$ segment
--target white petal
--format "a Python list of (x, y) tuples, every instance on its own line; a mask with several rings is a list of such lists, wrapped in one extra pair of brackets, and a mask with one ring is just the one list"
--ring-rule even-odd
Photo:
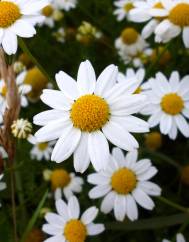
[(161, 195), (161, 188), (159, 186), (152, 182), (148, 181), (142, 181), (144, 182), (139, 182), (139, 184), (138, 184), (141, 189), (146, 193), (149, 195), (153, 196), (157, 196)]
[(42, 230), (46, 233), (50, 235), (61, 235), (62, 233), (62, 229), (60, 226), (59, 228), (49, 224), (44, 224), (42, 228)]
[(170, 80), (170, 84), (172, 91), (173, 92), (177, 91), (179, 86), (179, 81), (180, 79), (178, 71), (173, 71), (171, 74), (170, 78), (169, 82)]
[(21, 37), (27, 38), (32, 37), (36, 34), (36, 30), (35, 29), (31, 24), (24, 20), (20, 19), (18, 20), (12, 25), (10, 29), (17, 35)]
[(123, 164), (125, 160), (124, 154), (122, 150), (117, 147), (116, 147), (112, 149), (112, 155), (119, 164), (123, 163), (121, 164)]
[(48, 1), (44, 0), (41, 0), (37, 1), (31, 1), (21, 5), (21, 13), (24, 15), (36, 15), (36, 13), (43, 9), (43, 8), (49, 4)]
[(46, 221), (54, 226), (62, 228), (65, 222), (60, 215), (58, 215), (54, 213), (49, 212), (51, 213), (47, 213), (45, 216)]
[(65, 242), (65, 238), (61, 235), (57, 235), (52, 237), (51, 237), (45, 240), (44, 242)]
[(137, 188), (132, 192), (132, 194), (134, 197), (137, 203), (142, 207), (148, 210), (152, 210), (153, 209), (155, 205), (151, 198), (144, 192), (141, 189)]
[(184, 27), (183, 32), (183, 38), (184, 44), (186, 48), (189, 48), (189, 27)]
[(100, 208), (103, 213), (108, 214), (112, 210), (114, 206), (115, 200), (116, 195), (114, 191), (112, 191), (108, 193), (104, 198), (101, 204), (101, 208)]
[(95, 89), (96, 79), (95, 73), (93, 68), (90, 62), (88, 60), (86, 61), (81, 63), (78, 71), (77, 82), (78, 89), (80, 93), (80, 95), (91, 94), (93, 93)]
[(95, 91), (95, 94), (102, 96), (115, 85), (117, 78), (118, 73), (118, 69), (117, 66), (113, 65), (108, 65), (100, 75), (97, 80)]
[(4, 33), (2, 41), (2, 45), (5, 52), (9, 55), (15, 54), (17, 50), (17, 38), (16, 34), (10, 31), (11, 30), (7, 30), (5, 31), (4, 32)]
[(73, 196), (69, 199), (68, 204), (68, 209), (69, 217), (72, 219), (78, 219), (80, 214), (80, 208), (78, 200), (75, 196)]
[(88, 175), (87, 181), (92, 184), (95, 185), (105, 185), (109, 183), (109, 181), (108, 177), (103, 175), (104, 174), (98, 173), (95, 173)]
[(64, 72), (63, 71), (59, 71), (61, 72), (57, 73), (55, 77), (56, 79), (57, 84), (60, 90), (69, 98), (73, 100), (76, 100), (79, 96), (79, 95), (76, 82), (74, 79)]
[(155, 28), (157, 25), (157, 20), (153, 19), (150, 21), (148, 21), (150, 22), (146, 24), (142, 31), (142, 35), (144, 39), (149, 38), (152, 34), (154, 32)]
[(123, 221), (125, 217), (126, 211), (126, 200), (125, 196), (120, 195), (116, 195), (115, 201), (114, 204), (114, 213), (116, 220), (121, 221)]
[(138, 157), (138, 153), (137, 149), (132, 150), (134, 151), (130, 151), (127, 153), (125, 158), (126, 164), (127, 167), (133, 169), (131, 168), (135, 167), (136, 162)]
[(181, 115), (176, 115), (175, 118), (176, 123), (178, 127), (178, 128), (182, 134), (186, 137), (189, 137), (189, 125), (186, 121), (184, 117)]
[(83, 173), (88, 168), (90, 161), (88, 149), (88, 135), (87, 133), (83, 133), (82, 132), (80, 141), (74, 153), (74, 167), (76, 172), (80, 172)]
[(176, 236), (176, 242), (186, 242), (185, 238), (184, 237), (181, 233), (178, 233)]
[(108, 193), (111, 189), (109, 185), (101, 185), (97, 186), (90, 190), (89, 195), (90, 198), (94, 199), (102, 197)]
[(185, 94), (187, 91), (188, 93), (189, 87), (189, 75), (186, 75), (181, 81), (179, 86), (178, 93), (182, 94), (181, 95), (181, 96)]
[(66, 204), (63, 200), (59, 199), (60, 200), (56, 200), (55, 203), (57, 212), (61, 215), (65, 222), (69, 219), (68, 208)]
[(126, 211), (128, 218), (132, 221), (136, 220), (138, 217), (138, 209), (135, 201), (133, 197), (129, 194), (126, 197)]
[(155, 174), (159, 171), (154, 167), (150, 167), (147, 171), (139, 175), (138, 176), (138, 180), (142, 181), (147, 180), (153, 177), (154, 175), (155, 177)]
[(101, 233), (105, 230), (105, 228), (103, 224), (94, 224), (92, 223), (87, 226), (87, 231), (88, 233), (87, 234), (91, 236), (100, 234)]
[(171, 116), (164, 113), (163, 113), (160, 120), (160, 129), (161, 133), (166, 135), (167, 134), (168, 134), (171, 128), (172, 124), (172, 118)]
[(98, 213), (98, 209), (95, 207), (91, 207), (89, 208), (85, 211), (81, 217), (81, 221), (86, 225), (92, 222), (96, 217)]
[(56, 162), (59, 163), (69, 158), (72, 154), (76, 148), (80, 140), (81, 135), (81, 131), (78, 129), (72, 128), (72, 129), (67, 132), (66, 132), (60, 137), (55, 146), (52, 153), (51, 160)]
[(94, 132), (89, 134), (88, 141), (88, 150), (90, 158), (91, 161), (96, 171), (103, 170), (101, 169), (106, 169), (109, 159), (109, 146), (107, 140), (104, 135), (101, 131), (96, 131)]
[(133, 169), (136, 173), (137, 175), (147, 171), (150, 167), (151, 165), (151, 161), (148, 159), (143, 159), (139, 161), (138, 161), (133, 168)]

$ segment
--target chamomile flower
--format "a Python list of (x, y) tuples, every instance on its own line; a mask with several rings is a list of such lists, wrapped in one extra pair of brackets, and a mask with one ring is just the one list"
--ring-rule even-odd
[[(0, 192), (1, 191), (5, 189), (6, 189), (6, 183), (4, 182), (0, 182)], [(0, 181), (3, 179), (3, 174), (1, 174), (0, 177)], [(0, 206), (1, 208), (1, 204), (0, 202)]]
[(159, 17), (163, 18), (161, 22), (158, 26), (155, 31), (156, 35), (156, 41), (161, 42), (168, 42), (182, 33), (182, 36), (184, 44), (186, 48), (189, 48), (189, 4), (188, 0), (176, 0), (178, 1), (170, 0), (161, 0), (163, 8), (164, 9), (153, 9), (153, 13), (155, 17)]
[(179, 74), (177, 71), (173, 71), (168, 81), (162, 73), (157, 73), (155, 78), (150, 79), (149, 81), (151, 88), (148, 95), (150, 105), (149, 103), (148, 111), (151, 116), (148, 121), (151, 127), (156, 127), (154, 126), (160, 125), (160, 130), (162, 134), (169, 135), (170, 139), (175, 139), (177, 136), (178, 129), (185, 137), (189, 137), (189, 125), (186, 120), (186, 118), (189, 118), (189, 74), (180, 80)]
[(36, 160), (41, 161), (43, 159), (48, 160), (46, 161), (50, 160), (51, 154), (53, 149), (54, 141), (50, 142), (38, 143), (35, 137), (36, 136), (31, 135), (28, 137), (28, 141), (32, 144), (33, 144), (33, 147), (30, 152), (31, 159), (38, 159)]
[(52, 33), (53, 36), (58, 42), (63, 43), (65, 42), (66, 33), (63, 27), (60, 28), (55, 32)]
[(125, 18), (128, 18), (129, 20), (129, 16), (130, 10), (134, 8), (133, 0), (116, 0), (114, 3), (114, 4), (116, 8), (116, 11), (115, 9), (114, 13), (117, 17), (118, 22), (119, 21), (121, 21)]
[(56, 74), (56, 78), (57, 84), (61, 91), (49, 90), (43, 90), (41, 97), (42, 101), (53, 109), (39, 114), (34, 117), (34, 123), (43, 127), (35, 134), (38, 142), (46, 142), (52, 140), (59, 139), (56, 144), (52, 154), (51, 160), (55, 161), (59, 163), (67, 159), (74, 153), (74, 167), (76, 171), (83, 172), (88, 168), (90, 160), (96, 170), (105, 169), (109, 160), (109, 146), (107, 140), (125, 150), (132, 150), (138, 147), (138, 143), (134, 137), (129, 132), (148, 132), (148, 124), (144, 121), (131, 115), (137, 112), (143, 107), (143, 103), (147, 96), (140, 94), (132, 94), (136, 89), (138, 82), (132, 82), (116, 83), (118, 71), (117, 67), (113, 65), (108, 66), (101, 74), (97, 80), (95, 74), (93, 67), (89, 61), (85, 61), (80, 64), (77, 78), (77, 82), (68, 75), (62, 71)]
[(28, 2), (24, 0), (17, 1), (15, 0), (2, 0), (4, 1), (0, 1), (0, 43), (2, 46), (4, 50), (8, 55), (15, 54), (17, 50), (17, 36), (27, 38), (33, 37), (36, 33), (34, 26), (37, 23), (43, 21), (44, 17), (39, 14), (40, 10), (48, 4), (48, 0), (31, 0)]
[(53, 190), (54, 194), (54, 196), (56, 200), (62, 198), (62, 195), (64, 195), (67, 200), (76, 193), (80, 193), (82, 190), (82, 186), (84, 182), (82, 178), (78, 176), (75, 175), (75, 173), (70, 173), (66, 170), (62, 168), (58, 169), (52, 170), (45, 170), (44, 173), (44, 177), (46, 181), (50, 181), (52, 190)]
[(140, 34), (135, 28), (128, 27), (124, 29), (121, 34), (120, 37), (115, 40), (115, 46), (118, 51), (118, 53), (119, 55), (126, 64), (128, 63), (134, 58), (138, 57), (139, 54), (145, 50), (145, 47), (146, 49), (148, 45), (147, 43), (142, 37)]
[(12, 133), (15, 138), (22, 139), (27, 139), (31, 133), (32, 131), (32, 124), (27, 120), (20, 118), (22, 119), (19, 119), (15, 120), (11, 126)]
[(46, 233), (52, 236), (52, 237), (44, 241), (45, 242), (53, 241), (60, 242), (84, 242), (87, 236), (92, 236), (97, 235), (103, 232), (105, 228), (103, 224), (94, 224), (93, 222), (96, 217), (98, 213), (98, 209), (95, 207), (91, 207), (86, 210), (80, 218), (80, 206), (78, 201), (76, 197), (72, 196), (69, 200), (67, 205), (63, 200), (60, 199), (56, 201), (56, 209), (58, 214), (54, 213), (47, 213), (45, 218), (48, 223), (43, 225), (42, 230)]
[(151, 36), (154, 32), (156, 28), (160, 22), (162, 18), (160, 17), (153, 17), (153, 15), (152, 11), (155, 10), (159, 10), (161, 11), (164, 7), (161, 1), (162, 0), (145, 0), (147, 1), (142, 0), (140, 1), (135, 1), (134, 3), (134, 7), (130, 12), (130, 19), (131, 21), (139, 23), (148, 22), (145, 26), (142, 31), (142, 35), (145, 39)]
[(59, 9), (62, 9), (66, 11), (70, 11), (70, 10), (75, 8), (77, 4), (78, 1), (76, 0), (54, 0), (53, 4)]
[[(176, 236), (176, 242), (186, 242), (185, 238), (184, 237), (181, 233), (178, 233)], [(163, 238), (162, 242), (172, 242), (170, 240), (164, 239)]]
[(110, 160), (109, 165), (105, 171), (101, 171), (97, 173), (90, 174), (88, 177), (88, 182), (92, 184), (96, 185), (89, 193), (89, 198), (94, 199), (104, 197), (104, 198), (101, 204), (101, 211), (106, 214), (109, 214), (113, 209), (116, 220), (123, 221), (126, 215), (131, 221), (138, 219), (138, 214), (137, 203), (142, 207), (148, 210), (152, 210), (155, 205), (150, 196), (160, 196), (161, 190), (159, 186), (149, 181), (147, 181), (157, 173), (157, 169), (150, 163), (152, 162), (148, 159), (144, 159), (137, 161), (138, 152), (135, 150), (130, 152), (129, 151), (125, 157), (123, 153), (120, 148), (113, 148), (112, 154), (109, 158)]

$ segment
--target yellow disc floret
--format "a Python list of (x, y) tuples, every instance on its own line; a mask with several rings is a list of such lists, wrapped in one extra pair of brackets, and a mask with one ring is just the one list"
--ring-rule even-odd
[(134, 28), (126, 28), (122, 31), (121, 36), (121, 38), (124, 43), (128, 45), (131, 45), (137, 42), (139, 34), (138, 33)]
[(189, 26), (189, 3), (179, 3), (170, 11), (169, 18), (169, 19), (172, 23), (181, 27)]
[(72, 106), (72, 108), (70, 112), (70, 117), (73, 123), (74, 127), (86, 132), (92, 132), (100, 129), (105, 125), (109, 118), (109, 106), (106, 101), (102, 98), (98, 96), (94, 95), (84, 95), (77, 99), (75, 103)]
[(86, 238), (87, 234), (86, 226), (79, 220), (73, 219), (74, 220), (70, 220), (65, 226), (64, 231), (64, 235), (66, 239), (66, 241), (73, 242), (84, 242)]
[(160, 133), (158, 132), (152, 132), (148, 134), (145, 137), (145, 143), (146, 147), (150, 149), (151, 150), (156, 150), (161, 147), (162, 143), (162, 137)]
[(7, 88), (5, 84), (1, 89), (0, 92), (3, 97), (5, 97), (7, 93)]
[(169, 93), (171, 94), (167, 94), (164, 96), (163, 97), (161, 101), (161, 106), (162, 110), (168, 114), (172, 115), (176, 115), (180, 113), (184, 107), (184, 103), (181, 97), (176, 93)]
[(42, 9), (42, 14), (47, 17), (50, 17), (52, 14), (54, 10), (52, 6), (53, 5), (48, 5)]
[(9, 27), (17, 21), (21, 16), (20, 10), (18, 6), (15, 3), (6, 1), (0, 1), (0, 28), (7, 28)]
[(57, 188), (62, 188), (66, 187), (69, 183), (71, 179), (69, 174), (66, 170), (62, 169), (54, 169), (56, 170), (52, 171), (50, 179), (51, 181), (52, 189), (55, 190)]
[(113, 189), (114, 190), (118, 193), (120, 194), (124, 194), (125, 195), (129, 193), (135, 188), (137, 183), (136, 176), (133, 171), (132, 171), (127, 168), (122, 168), (113, 173), (113, 174), (111, 178), (111, 185)]
[(43, 143), (38, 143), (38, 145), (37, 145), (39, 150), (43, 151), (48, 147), (48, 143), (46, 142), (41, 142)]
[(29, 98), (35, 101), (36, 100), (38, 99), (41, 94), (42, 90), (47, 86), (48, 81), (47, 79), (40, 70), (36, 67), (35, 67), (31, 69), (27, 72), (24, 82), (26, 84), (28, 84), (32, 86), (32, 90), (31, 91), (28, 95)]
[(124, 9), (126, 13), (130, 11), (130, 10), (134, 8), (134, 6), (132, 2), (130, 2), (124, 5)]

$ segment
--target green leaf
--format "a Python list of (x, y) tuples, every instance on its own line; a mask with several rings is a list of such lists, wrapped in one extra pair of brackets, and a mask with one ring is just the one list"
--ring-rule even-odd
[(172, 226), (184, 223), (189, 220), (189, 214), (184, 213), (180, 213), (182, 214), (178, 214), (169, 216), (163, 216), (150, 219), (143, 219), (133, 222), (114, 222), (105, 224), (106, 229), (109, 230), (129, 231), (136, 230), (146, 230), (163, 228)]
[(36, 221), (39, 215), (40, 211), (44, 204), (46, 200), (48, 194), (48, 190), (46, 191), (45, 192), (39, 204), (30, 220), (28, 224), (21, 240), (21, 242), (24, 242), (26, 237), (28, 234), (32, 229), (35, 224)]

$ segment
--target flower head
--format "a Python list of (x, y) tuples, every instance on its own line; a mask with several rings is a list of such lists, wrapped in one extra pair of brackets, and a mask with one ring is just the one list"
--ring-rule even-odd
[[(176, 242), (186, 242), (185, 238), (184, 237), (181, 233), (178, 233), (176, 236)], [(170, 240), (164, 239), (163, 238), (162, 242), (172, 242)]]
[(137, 132), (140, 125), (140, 132), (148, 132), (148, 123), (131, 115), (140, 110), (146, 97), (140, 94), (132, 94), (137, 86), (137, 82), (120, 83), (116, 83), (118, 71), (116, 66), (112, 65), (108, 66), (101, 74), (97, 80), (95, 74), (93, 67), (89, 61), (81, 62), (78, 73), (77, 82), (61, 70), (56, 76), (56, 81), (61, 91), (49, 90), (44, 90), (41, 96), (42, 101), (54, 109), (37, 114), (34, 118), (34, 123), (43, 126), (35, 135), (39, 142), (46, 142), (52, 140), (59, 139), (54, 148), (51, 159), (59, 163), (67, 159), (74, 152), (74, 166), (76, 171), (84, 172), (89, 165), (90, 160), (96, 170), (106, 169), (109, 158), (109, 147), (107, 139), (114, 144), (126, 150), (132, 150), (138, 147), (137, 141), (129, 132)]
[(186, 120), (186, 118), (189, 118), (189, 104), (188, 100), (189, 88), (189, 75), (186, 76), (180, 80), (179, 73), (175, 71), (170, 76), (169, 81), (161, 72), (157, 73), (155, 78), (149, 79), (150, 89), (148, 94), (149, 100), (148, 114), (151, 116), (148, 121), (151, 127), (154, 127), (159, 124), (161, 133), (167, 135), (172, 139), (176, 138), (178, 129), (185, 137), (189, 137), (189, 125)]
[(156, 131), (152, 132), (148, 134), (145, 135), (145, 143), (146, 147), (150, 149), (151, 150), (155, 150), (159, 149), (162, 145), (162, 137), (160, 133), (158, 132), (154, 132)]
[(13, 136), (19, 139), (27, 139), (30, 134), (31, 134), (32, 130), (32, 124), (27, 120), (21, 119), (17, 119), (19, 120), (15, 120), (11, 126), (11, 128)]
[(137, 161), (138, 154), (136, 150), (130, 152), (129, 151), (125, 157), (123, 153), (119, 148), (114, 148), (110, 157), (109, 165), (105, 171), (101, 171), (97, 173), (94, 173), (88, 176), (88, 182), (96, 186), (89, 192), (89, 198), (95, 199), (100, 197), (104, 197), (104, 198), (101, 204), (101, 211), (106, 214), (114, 210), (114, 214), (117, 220), (123, 221), (126, 215), (130, 220), (136, 220), (138, 217), (138, 211), (136, 203), (137, 203), (142, 207), (149, 210), (153, 209), (155, 205), (149, 195), (154, 196), (160, 196), (161, 190), (159, 186), (149, 181), (147, 181), (157, 173), (157, 169), (150, 163), (152, 162), (148, 159), (144, 159)]
[(23, 0), (19, 1), (12, 0), (8, 0), (10, 1), (2, 0), (4, 1), (0, 1), (0, 43), (2, 46), (5, 52), (10, 55), (16, 53), (17, 49), (17, 36), (26, 38), (33, 37), (36, 33), (34, 26), (37, 22), (42, 22), (43, 18), (39, 13), (40, 10), (48, 4), (48, 0), (39, 0), (41, 1), (33, 0), (27, 3)]
[[(56, 208), (58, 214), (52, 213), (47, 213), (45, 217), (48, 223), (43, 226), (42, 230), (51, 236), (52, 234), (54, 241), (85, 242), (86, 237), (92, 235), (92, 236), (97, 235), (103, 232), (105, 228), (103, 224), (94, 224), (93, 222), (96, 217), (98, 213), (98, 209), (95, 207), (90, 207), (84, 212), (80, 219), (80, 208), (79, 203), (76, 197), (72, 196), (69, 200), (67, 205), (63, 200), (60, 199), (56, 201)], [(48, 241), (48, 239), (44, 241)]]
[(135, 8), (134, 7), (134, 6), (133, 2), (136, 0), (132, 1), (134, 0), (116, 0), (114, 3), (114, 4), (116, 8), (116, 11), (115, 9), (114, 13), (117, 17), (118, 22), (119, 21), (123, 21), (122, 20), (127, 17), (129, 20), (130, 16), (130, 14), (129, 16), (131, 9)]

